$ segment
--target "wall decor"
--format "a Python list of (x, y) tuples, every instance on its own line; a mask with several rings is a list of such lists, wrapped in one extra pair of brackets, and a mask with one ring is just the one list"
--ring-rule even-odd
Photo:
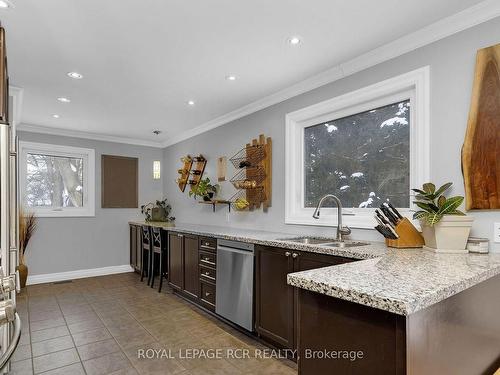
[(192, 159), (189, 154), (180, 159), (183, 164), (181, 168), (178, 171), (179, 176), (176, 180), (176, 182), (179, 188), (182, 192), (184, 192), (187, 184), (188, 182), (190, 172), (192, 164)]
[(462, 150), (462, 167), (466, 197), (466, 209), (500, 209), (500, 68), (500, 44), (477, 51), (475, 74), (467, 129)]
[(101, 208), (138, 208), (138, 158), (109, 155), (101, 155)]
[(207, 161), (205, 157), (204, 158), (201, 154), (193, 158), (193, 162), (189, 177), (188, 183), (191, 187), (191, 191), (195, 191), (198, 185), (202, 179), (205, 168)]
[(233, 207), (238, 210), (252, 210), (262, 206), (265, 212), (271, 206), (272, 170), (272, 141), (270, 137), (265, 137), (262, 133), (258, 139), (254, 139), (230, 159), (231, 162), (237, 171), (231, 181), (233, 185), (239, 191), (229, 200), (233, 203)]
[(220, 156), (217, 160), (217, 178), (219, 182), (222, 182), (226, 180), (227, 166), (227, 157), (225, 156), (221, 157)]

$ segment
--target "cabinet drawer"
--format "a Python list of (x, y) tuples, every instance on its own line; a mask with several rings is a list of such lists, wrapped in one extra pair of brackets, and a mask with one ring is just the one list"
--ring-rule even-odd
[(200, 265), (204, 265), (214, 267), (216, 266), (216, 254), (214, 253), (200, 250), (199, 253), (199, 263)]
[(215, 296), (216, 290), (215, 285), (205, 282), (201, 281), (200, 284), (201, 293), (200, 294), (201, 300), (211, 306), (215, 307), (216, 295)]
[(215, 282), (216, 278), (216, 270), (212, 268), (201, 265), (200, 265), (199, 269), (200, 273), (200, 280), (207, 279), (211, 281), (211, 282)]
[(200, 237), (199, 242), (199, 248), (202, 250), (211, 251), (215, 252), (217, 243), (215, 238), (205, 237)]

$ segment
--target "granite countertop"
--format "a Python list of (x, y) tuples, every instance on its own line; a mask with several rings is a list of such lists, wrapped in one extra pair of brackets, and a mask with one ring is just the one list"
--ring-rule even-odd
[[(311, 291), (384, 310), (401, 315), (409, 315), (441, 301), (492, 277), (500, 274), (500, 253), (480, 254), (437, 254), (419, 249), (388, 249), (384, 243), (373, 242), (366, 246), (347, 248), (333, 248), (295, 243), (285, 240), (302, 235), (204, 225), (184, 224), (176, 223), (170, 230), (178, 232), (195, 234), (283, 248), (341, 256), (360, 260), (355, 262), (289, 274), (287, 280), (290, 285)], [(164, 223), (146, 223), (155, 226), (164, 226)], [(136, 221), (129, 223), (140, 225), (145, 223)]]

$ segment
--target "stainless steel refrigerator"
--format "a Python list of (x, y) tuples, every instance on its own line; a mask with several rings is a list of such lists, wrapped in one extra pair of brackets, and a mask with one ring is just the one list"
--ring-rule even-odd
[(15, 310), (16, 296), (16, 267), (18, 263), (18, 205), (17, 182), (17, 159), (16, 155), (17, 143), (15, 135), (15, 129), (12, 129), (9, 119), (9, 83), (7, 67), (7, 60), (5, 30), (0, 25), (0, 265), (1, 269), (0, 274), (0, 373), (7, 373), (9, 369), (9, 361), (19, 341), (21, 330), (21, 320)]

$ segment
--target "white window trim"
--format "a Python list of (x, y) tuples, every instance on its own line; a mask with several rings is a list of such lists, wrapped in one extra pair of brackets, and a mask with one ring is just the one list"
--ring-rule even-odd
[[(404, 74), (293, 112), (286, 114), (285, 176), (285, 223), (322, 226), (337, 226), (337, 208), (323, 208), (320, 220), (312, 219), (314, 208), (304, 208), (304, 170), (303, 166), (304, 146), (304, 128), (323, 122), (330, 121), (401, 100), (409, 98), (411, 102), (410, 139), (410, 188), (421, 186), (425, 182), (429, 181), (430, 167), (430, 68), (427, 66)], [(373, 209), (345, 209), (344, 224), (354, 228), (372, 229), (376, 224), (373, 218)], [(411, 218), (410, 208), (400, 210), (403, 215)]]
[(60, 145), (20, 141), (19, 144), (19, 177), (20, 197), (21, 205), (24, 205), (26, 191), (27, 153), (35, 153), (46, 154), (55, 156), (83, 158), (83, 207), (46, 208), (38, 207), (29, 207), (38, 217), (90, 217), (95, 216), (95, 151), (91, 149)]

